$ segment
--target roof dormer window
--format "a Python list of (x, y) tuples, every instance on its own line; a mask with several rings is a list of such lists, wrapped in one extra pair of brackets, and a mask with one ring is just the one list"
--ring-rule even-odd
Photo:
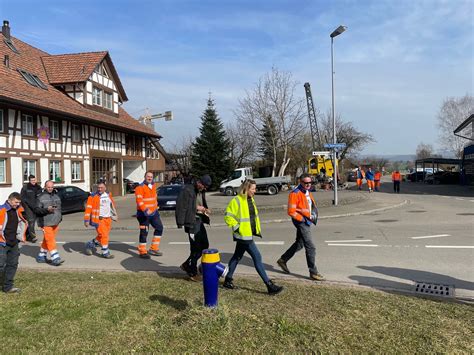
[(42, 89), (47, 90), (47, 86), (35, 75), (26, 71), (21, 69), (17, 69), (18, 71), (27, 82), (31, 85)]

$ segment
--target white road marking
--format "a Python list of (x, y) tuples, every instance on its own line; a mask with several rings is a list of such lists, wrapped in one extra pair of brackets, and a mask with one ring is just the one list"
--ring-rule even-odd
[(425, 236), (411, 237), (411, 239), (426, 239), (431, 238), (448, 237), (452, 235), (446, 234), (441, 234), (439, 235), (433, 235)]
[(284, 241), (256, 241), (255, 244), (262, 245), (284, 245)]
[(364, 242), (372, 242), (372, 240), (366, 240), (356, 239), (354, 240), (327, 240), (324, 242), (329, 243), (336, 243), (359, 242), (363, 243)]
[(444, 248), (461, 249), (474, 249), (474, 246), (456, 246), (438, 245), (427, 245), (424, 247), (429, 248)]
[[(137, 244), (137, 242), (127, 242), (115, 241), (111, 241), (110, 240), (109, 245), (112, 244), (128, 244), (130, 245)], [(64, 244), (69, 243), (71, 242), (61, 241), (57, 241), (56, 244)], [(85, 241), (84, 244), (86, 243)]]
[(334, 243), (329, 243), (328, 246), (347, 246), (364, 247), (377, 247), (380, 245), (372, 244), (352, 244)]
[(190, 243), (188, 242), (170, 242), (167, 244), (174, 245), (187, 245)]
[(474, 200), (469, 200), (470, 202), (474, 202)]
[(450, 198), (450, 196), (441, 196), (439, 197), (446, 198)]
[(464, 201), (464, 199), (462, 198), (455, 197), (457, 198), (454, 199)]

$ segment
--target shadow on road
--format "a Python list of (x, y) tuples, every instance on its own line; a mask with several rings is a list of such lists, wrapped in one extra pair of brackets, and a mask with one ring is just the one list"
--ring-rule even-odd
[[(456, 288), (472, 291), (474, 290), (474, 283), (469, 281), (459, 279), (446, 275), (425, 271), (393, 267), (377, 266), (358, 266), (358, 268), (375, 272), (381, 274), (414, 282), (420, 282), (433, 283), (445, 285), (452, 285)], [(387, 287), (397, 289), (407, 289), (409, 285), (405, 283), (388, 280), (381, 278), (367, 276), (353, 275), (348, 277), (362, 285)]]

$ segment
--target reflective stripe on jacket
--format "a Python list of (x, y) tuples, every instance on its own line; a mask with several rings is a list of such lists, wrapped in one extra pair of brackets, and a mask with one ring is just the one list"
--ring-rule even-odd
[[(238, 195), (232, 199), (227, 206), (224, 219), (227, 225), (232, 228), (234, 238), (240, 240), (249, 241), (253, 239), (253, 236), (250, 218), (249, 208), (246, 195)], [(257, 236), (261, 236), (261, 226), (257, 208), (253, 197), (251, 200), (255, 210), (255, 214), (256, 232)]]
[[(310, 211), (310, 207), (304, 191), (300, 184), (297, 188), (290, 192), (288, 199), (288, 208), (287, 212), (290, 217), (295, 220), (299, 222), (306, 222), (310, 221), (311, 216)], [(317, 208), (316, 203), (311, 193), (309, 193), (312, 202), (312, 206), (311, 210), (313, 215), (317, 217)]]
[[(99, 226), (100, 208), (100, 195), (97, 191), (89, 196), (87, 201), (86, 208), (84, 214), (84, 222), (88, 222), (92, 226), (97, 227)], [(108, 193), (111, 203), (111, 214), (112, 220), (117, 220), (117, 214), (114, 200), (111, 193)]]
[[(6, 240), (4, 236), (4, 231), (8, 222), (8, 217), (7, 213), (12, 207), (6, 202), (2, 205), (0, 205), (0, 246), (6, 246)], [(25, 243), (26, 239), (27, 222), (22, 214), (24, 210), (20, 205), (17, 209), (18, 221), (18, 226), (16, 235), (18, 240)]]
[(137, 207), (137, 211), (142, 211), (145, 215), (150, 216), (154, 214), (158, 210), (157, 195), (156, 185), (153, 183), (151, 190), (146, 183), (143, 182), (135, 188), (135, 194)]

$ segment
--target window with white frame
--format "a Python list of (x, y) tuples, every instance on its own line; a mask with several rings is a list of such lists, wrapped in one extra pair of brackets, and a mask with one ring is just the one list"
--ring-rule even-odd
[(75, 142), (81, 142), (81, 126), (74, 124), (72, 124), (72, 141)]
[(5, 158), (0, 158), (0, 183), (6, 183), (6, 175), (7, 177), (6, 167), (7, 159)]
[(29, 136), (33, 136), (34, 134), (33, 116), (25, 114), (22, 114), (22, 135)]
[(50, 139), (57, 140), (61, 139), (60, 138), (60, 128), (59, 121), (57, 121), (51, 120), (49, 124), (50, 135)]
[(31, 175), (37, 176), (36, 175), (36, 167), (37, 161), (35, 160), (23, 160), (23, 181), (26, 182), (28, 181), (28, 177)]
[(104, 92), (104, 104), (105, 108), (112, 110), (113, 108), (113, 94), (106, 92)]
[(93, 87), (92, 95), (93, 97), (93, 104), (95, 105), (102, 106), (102, 90), (96, 87)]
[(60, 161), (53, 160), (49, 162), (49, 179), (57, 182), (62, 181), (61, 176), (61, 161)]
[(74, 181), (81, 180), (82, 172), (81, 174), (82, 163), (79, 161), (72, 161), (71, 164), (71, 177), (72, 181)]

